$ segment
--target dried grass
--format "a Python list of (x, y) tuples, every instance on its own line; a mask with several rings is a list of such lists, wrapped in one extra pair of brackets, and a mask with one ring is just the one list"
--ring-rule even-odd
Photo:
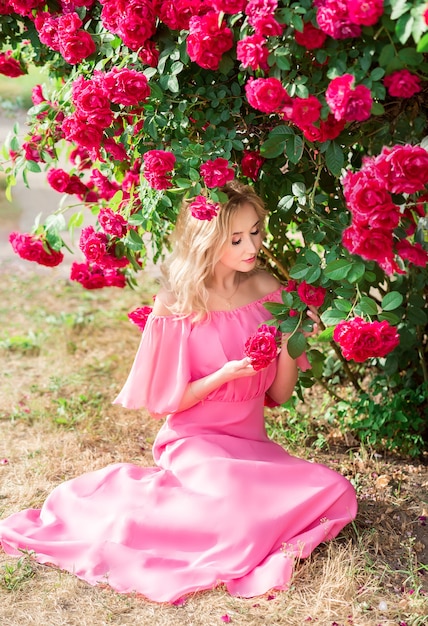
[[(229, 615), (232, 624), (247, 626), (304, 626), (308, 625), (373, 626), (421, 626), (428, 623), (428, 596), (420, 592), (427, 580), (424, 536), (416, 521), (426, 505), (427, 468), (421, 464), (364, 456), (364, 450), (351, 455), (337, 450), (327, 455), (310, 450), (300, 452), (332, 465), (356, 482), (361, 500), (359, 517), (335, 541), (319, 547), (311, 557), (298, 565), (290, 590), (248, 600), (230, 597), (222, 587), (189, 597), (183, 606), (159, 605), (135, 596), (120, 595), (107, 588), (94, 588), (70, 575), (48, 567), (33, 564), (33, 575), (20, 581), (13, 590), (4, 586), (4, 572), (18, 561), (0, 552), (0, 626), (132, 626), (139, 623), (160, 626), (220, 626), (224, 615)], [(110, 404), (130, 368), (140, 332), (127, 321), (126, 312), (150, 300), (153, 286), (149, 281), (135, 292), (88, 293), (60, 278), (53, 282), (51, 274), (0, 274), (4, 291), (0, 307), (0, 339), (29, 332), (44, 334), (37, 351), (1, 349), (0, 424), (0, 458), (8, 458), (8, 465), (0, 465), (0, 518), (25, 507), (38, 507), (59, 482), (115, 461), (128, 461), (151, 466), (151, 445), (159, 425), (141, 411), (127, 411)], [(391, 477), (376, 485), (372, 475)], [(401, 487), (394, 490), (398, 475)]]

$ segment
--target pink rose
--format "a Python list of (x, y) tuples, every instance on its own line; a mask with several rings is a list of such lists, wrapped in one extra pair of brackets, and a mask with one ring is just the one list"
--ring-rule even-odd
[(66, 35), (75, 33), (79, 30), (82, 25), (82, 21), (79, 16), (76, 12), (72, 12), (61, 15), (57, 18), (57, 27), (59, 34), (60, 39)]
[(115, 195), (120, 188), (118, 184), (114, 181), (112, 181), (98, 170), (99, 169), (94, 168), (91, 173), (90, 182), (93, 183), (98, 190), (99, 196), (103, 199), (108, 201)]
[(312, 50), (320, 48), (323, 46), (327, 37), (326, 33), (312, 25), (311, 21), (304, 24), (303, 32), (295, 31), (294, 36), (297, 43), (302, 46), (309, 50)]
[(4, 53), (0, 53), (0, 74), (10, 77), (15, 77), (20, 76), (25, 74), (20, 64), (16, 59), (12, 57), (12, 51), (8, 51)]
[(130, 321), (136, 325), (142, 330), (144, 330), (147, 320), (153, 309), (149, 306), (144, 306), (136, 309), (127, 314)]
[(420, 80), (418, 76), (405, 69), (394, 72), (384, 78), (384, 84), (387, 89), (390, 96), (404, 98), (409, 98), (421, 91)]
[(102, 128), (106, 128), (110, 126), (113, 120), (113, 113), (110, 108), (110, 100), (99, 81), (96, 79), (85, 80), (81, 75), (73, 82), (72, 93), (72, 98), (76, 108), (75, 116), (88, 123)]
[(324, 302), (325, 297), (326, 293), (326, 289), (322, 287), (309, 284), (304, 281), (298, 285), (297, 290), (298, 295), (302, 302), (309, 306), (320, 307)]
[(187, 49), (190, 59), (205, 69), (217, 70), (222, 56), (227, 51), (233, 47), (233, 33), (222, 20), (219, 25), (219, 15), (216, 11), (211, 11), (202, 16), (194, 16), (190, 19), (189, 30), (189, 34), (187, 38)]
[(354, 86), (355, 80), (354, 76), (350, 74), (344, 74), (344, 75), (333, 79), (329, 84), (326, 91), (326, 100), (336, 120), (355, 121), (364, 121), (370, 117), (372, 105), (372, 99), (370, 90), (364, 85)]
[(168, 188), (172, 186), (171, 180), (172, 174), (170, 174), (174, 167), (176, 159), (174, 154), (170, 152), (161, 150), (150, 150), (143, 155), (144, 165), (144, 176), (152, 188), (160, 190)]
[(11, 14), (15, 12), (9, 1), (10, 0), (0, 0), (0, 15), (7, 15)]
[(369, 26), (376, 24), (382, 15), (384, 10), (383, 5), (383, 0), (370, 0), (370, 3), (366, 0), (347, 0), (347, 5), (349, 20), (354, 24)]
[(193, 217), (200, 220), (204, 220), (211, 221), (217, 214), (220, 209), (220, 205), (219, 204), (208, 201), (206, 197), (199, 195), (189, 204), (189, 209)]
[(243, 12), (247, 4), (248, 0), (211, 0), (210, 4), (216, 11), (221, 12), (232, 15)]
[(103, 84), (106, 90), (109, 101), (127, 106), (131, 106), (144, 103), (150, 95), (150, 89), (146, 76), (140, 72), (127, 68), (117, 69), (116, 68), (105, 74)]
[[(191, 17), (200, 13), (202, 6), (200, 3), (194, 0), (157, 0), (155, 4), (156, 13), (161, 21), (172, 30), (189, 30), (189, 25)], [(218, 10), (213, 2), (212, 2), (212, 8)]]
[(256, 79), (250, 78), (245, 85), (246, 96), (249, 103), (252, 107), (266, 113), (279, 113), (287, 104), (291, 104), (292, 100), (280, 82), (277, 78), (272, 77), (270, 78), (260, 78)]
[(342, 243), (352, 254), (356, 254), (367, 260), (375, 260), (383, 270), (388, 274), (396, 272), (402, 273), (394, 260), (392, 231), (381, 228), (372, 228), (353, 225), (344, 230), (342, 234)]
[(253, 369), (257, 371), (266, 368), (276, 357), (278, 353), (278, 343), (277, 345), (278, 332), (275, 326), (261, 325), (256, 332), (247, 339), (244, 348), (244, 355), (249, 358)]
[(46, 2), (43, 0), (9, 0), (9, 3), (12, 7), (15, 13), (24, 16), (30, 16), (33, 10), (43, 6)]
[(227, 159), (221, 158), (216, 158), (216, 159), (208, 161), (201, 165), (200, 169), (200, 173), (203, 178), (205, 185), (210, 188), (223, 186), (234, 178), (235, 174), (234, 169), (230, 167)]
[(348, 5), (346, 1), (342, 0), (323, 0), (317, 3), (317, 22), (321, 30), (328, 35), (335, 39), (342, 39), (354, 37), (359, 37), (361, 34), (361, 27), (357, 24), (352, 23), (348, 11)]
[(306, 98), (295, 98), (293, 101), (293, 106), (291, 119), (297, 126), (302, 127), (317, 121), (319, 119), (322, 106), (321, 102), (314, 96), (311, 95)]
[(34, 105), (36, 105), (46, 101), (46, 99), (43, 94), (42, 85), (38, 84), (33, 87), (32, 92), (31, 98)]
[(80, 197), (80, 198), (85, 197), (88, 191), (88, 188), (78, 176), (73, 174), (70, 178), (69, 182), (64, 192), (71, 195), (76, 195)]
[(124, 236), (128, 230), (128, 222), (124, 219), (122, 215), (114, 212), (109, 208), (102, 208), (98, 215), (98, 221), (102, 228), (105, 233), (116, 237), (120, 238)]
[(63, 260), (64, 256), (61, 251), (57, 251), (52, 249), (47, 242), (42, 240), (34, 235), (27, 233), (12, 232), (9, 236), (9, 240), (15, 253), (25, 260), (33, 261), (41, 265), (52, 267), (59, 265)]
[[(297, 285), (298, 287), (297, 281), (292, 279), (289, 279), (285, 288), (283, 289), (287, 292), (293, 292), (297, 290)], [(291, 310), (290, 313), (291, 315)]]
[(139, 50), (138, 54), (139, 58), (143, 64), (152, 67), (157, 67), (159, 59), (159, 50), (155, 42), (151, 40), (147, 40), (144, 44), (144, 47)]
[(121, 161), (121, 162), (126, 161), (130, 158), (129, 157), (123, 144), (117, 142), (112, 138), (105, 138), (102, 145), (107, 154), (114, 160)]
[(260, 152), (257, 150), (245, 152), (241, 160), (241, 170), (243, 175), (246, 176), (254, 181), (256, 181), (259, 175), (260, 170), (265, 160), (265, 158), (261, 156)]
[(124, 288), (126, 284), (126, 280), (125, 276), (115, 269), (106, 269), (93, 264), (85, 263), (79, 263), (73, 262), (70, 274), (70, 279), (79, 282), (85, 288), (91, 290), (106, 287), (115, 287)]
[(423, 147), (407, 144), (403, 145), (396, 145), (391, 148), (383, 148), (381, 154), (374, 159), (374, 166), (379, 176), (383, 180), (386, 187), (391, 193), (413, 193), (423, 190), (428, 182), (428, 153)]
[(39, 38), (42, 43), (56, 51), (59, 51), (59, 41), (60, 37), (57, 28), (57, 19), (47, 12), (39, 12), (33, 21), (38, 32)]
[(356, 317), (347, 321), (341, 321), (336, 327), (334, 331), (333, 338), (340, 346), (344, 357), (348, 360), (354, 359), (357, 362), (363, 362), (369, 358), (385, 356), (399, 345), (399, 336), (397, 330), (386, 321), (380, 322), (365, 322), (361, 317)]
[(325, 142), (323, 141), (332, 140), (338, 137), (344, 129), (345, 125), (345, 120), (336, 120), (333, 114), (329, 114), (326, 120), (321, 120), (320, 125), (320, 135), (321, 133), (320, 141)]
[(395, 248), (397, 253), (403, 260), (407, 260), (410, 263), (421, 267), (425, 267), (428, 263), (428, 252), (424, 249), (420, 243), (411, 244), (408, 240), (404, 239), (405, 240), (400, 240), (396, 243)]
[(266, 44), (266, 39), (261, 35), (256, 33), (256, 34), (247, 37), (237, 42), (237, 58), (245, 68), (249, 67), (253, 70), (259, 70), (257, 69), (267, 70), (269, 66), (268, 67), (267, 59), (269, 55), (269, 50)]
[(394, 204), (390, 194), (382, 182), (368, 174), (363, 169), (355, 173), (348, 173), (343, 181), (344, 193), (347, 205), (352, 214), (354, 223), (360, 226), (367, 226), (378, 227), (392, 230), (398, 225), (400, 218), (400, 210), (398, 206)]
[(79, 30), (74, 33), (64, 35), (60, 37), (59, 46), (59, 52), (67, 62), (73, 65), (79, 63), (84, 59), (88, 57), (96, 51), (96, 46), (90, 34), (84, 30)]

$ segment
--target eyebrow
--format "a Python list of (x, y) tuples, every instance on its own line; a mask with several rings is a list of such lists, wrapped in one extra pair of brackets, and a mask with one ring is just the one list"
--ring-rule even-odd
[[(242, 231), (238, 231), (240, 232), (233, 232), (232, 235), (233, 236), (242, 234)], [(251, 230), (260, 223), (260, 220), (258, 220), (251, 228)]]

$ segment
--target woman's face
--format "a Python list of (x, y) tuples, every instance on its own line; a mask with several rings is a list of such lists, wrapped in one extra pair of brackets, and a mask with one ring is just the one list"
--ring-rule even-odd
[(232, 218), (231, 223), (231, 233), (227, 241), (223, 246), (220, 252), (220, 258), (218, 265), (233, 270), (243, 272), (248, 272), (255, 268), (257, 259), (257, 255), (261, 247), (262, 239), (260, 230), (261, 224), (257, 212), (251, 204), (247, 203), (239, 207)]

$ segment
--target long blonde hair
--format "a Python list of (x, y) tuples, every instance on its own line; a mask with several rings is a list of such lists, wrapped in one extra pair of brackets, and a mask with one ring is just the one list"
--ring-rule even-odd
[(221, 249), (231, 235), (231, 225), (232, 219), (239, 207), (245, 204), (252, 204), (259, 218), (262, 239), (265, 235), (265, 222), (267, 214), (263, 201), (255, 192), (253, 188), (233, 180), (220, 190), (227, 195), (228, 199), (221, 207), (216, 217), (211, 220), (200, 220), (192, 216), (189, 206), (191, 200), (183, 202), (172, 237), (173, 251), (161, 268), (164, 279), (163, 284), (175, 299), (169, 308), (175, 314), (184, 315), (195, 314), (195, 320), (201, 319), (208, 314), (208, 293), (205, 282), (214, 275), (214, 269), (221, 256)]

